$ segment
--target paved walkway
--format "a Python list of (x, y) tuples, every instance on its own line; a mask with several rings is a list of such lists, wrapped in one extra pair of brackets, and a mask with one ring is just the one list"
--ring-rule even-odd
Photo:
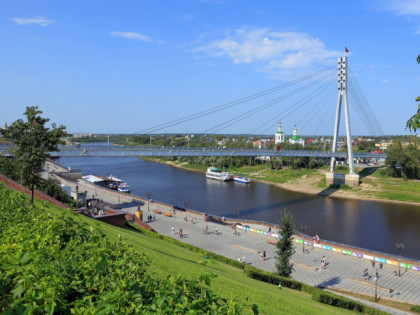
[[(174, 226), (175, 230), (182, 228), (185, 236), (181, 241), (233, 259), (246, 257), (246, 262), (260, 269), (273, 272), (275, 268), (275, 246), (266, 242), (267, 236), (238, 229), (239, 235), (235, 235), (230, 225), (222, 225), (211, 223), (205, 223), (202, 216), (193, 215), (194, 223), (190, 222), (191, 215), (177, 210), (177, 217), (172, 217), (156, 214), (156, 221), (148, 223), (151, 227), (161, 234), (180, 239), (178, 234), (172, 234), (171, 227)], [(342, 254), (309, 247), (305, 245), (305, 254), (302, 250), (302, 245), (294, 243), (296, 251), (292, 258), (295, 263), (292, 278), (310, 285), (356, 292), (368, 295), (374, 295), (375, 291), (373, 279), (376, 271), (372, 266), (370, 261)], [(398, 268), (385, 264), (382, 270), (379, 270), (378, 285), (383, 288), (377, 290), (379, 298), (388, 299), (420, 305), (420, 272), (402, 270), (401, 277), (398, 277)], [(148, 209), (147, 201), (142, 203), (132, 199), (129, 195), (125, 196), (109, 193), (86, 184), (79, 180), (79, 183), (65, 183), (71, 186), (79, 185), (80, 191), (88, 190), (88, 196), (92, 195), (107, 202), (120, 205), (123, 211), (134, 213), (140, 204), (143, 211), (143, 217), (146, 218), (155, 209), (162, 210), (166, 208), (151, 202)], [(371, 277), (369, 280), (362, 281), (362, 273), (367, 268)], [(326, 257), (327, 265), (325, 270), (320, 269), (322, 256)], [(266, 249), (267, 257), (265, 261), (261, 261), (259, 252)], [(386, 311), (395, 314), (406, 314), (389, 308), (380, 307)], [(255, 229), (265, 230), (267, 226), (249, 225)], [(209, 228), (209, 233), (205, 235), (204, 230), (207, 224)], [(219, 234), (213, 233), (216, 226)], [(49, 174), (43, 174), (46, 178)]]
[[(239, 236), (235, 235), (231, 226), (204, 222), (201, 216), (193, 216), (194, 223), (189, 222), (191, 215), (177, 211), (177, 217), (172, 217), (156, 214), (156, 221), (149, 223), (158, 233), (179, 239), (179, 234), (172, 234), (171, 227), (174, 226), (176, 232), (182, 227), (185, 237), (181, 240), (187, 243), (230, 258), (236, 259), (245, 257), (247, 263), (261, 269), (273, 272), (275, 267), (275, 246), (266, 242), (267, 236), (251, 232), (239, 230)], [(342, 254), (305, 246), (305, 253), (303, 253), (301, 245), (295, 243), (296, 251), (292, 258), (295, 263), (292, 278), (310, 285), (341, 289), (371, 295), (375, 294), (374, 282), (373, 278), (377, 269), (372, 267), (371, 262)], [(402, 276), (398, 278), (398, 267), (384, 265), (382, 270), (378, 270), (379, 275), (378, 280), (378, 297), (416, 304), (420, 304), (420, 272), (402, 270)], [(363, 280), (362, 273), (367, 268), (370, 275), (370, 280)], [(266, 250), (267, 254), (266, 261), (261, 261), (259, 251)], [(326, 269), (322, 270), (320, 261), (324, 255), (327, 262)], [(152, 213), (153, 205), (148, 213), (145, 206), (144, 217)], [(209, 228), (209, 233), (205, 235), (204, 230), (207, 224)], [(215, 235), (214, 228), (217, 227), (219, 234)], [(252, 226), (261, 229), (266, 227), (258, 226)]]

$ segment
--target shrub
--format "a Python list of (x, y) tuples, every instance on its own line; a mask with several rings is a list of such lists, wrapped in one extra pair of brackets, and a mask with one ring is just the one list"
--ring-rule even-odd
[(418, 312), (420, 313), (420, 305), (414, 305), (411, 307), (411, 311)]

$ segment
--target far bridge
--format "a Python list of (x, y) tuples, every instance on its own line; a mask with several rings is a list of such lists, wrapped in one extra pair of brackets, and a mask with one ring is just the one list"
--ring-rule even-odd
[[(348, 152), (317, 151), (309, 150), (282, 150), (278, 151), (266, 149), (254, 149), (234, 148), (218, 149), (220, 148), (174, 147), (127, 147), (105, 146), (81, 146), (77, 147), (69, 146), (59, 146), (59, 151), (50, 153), (50, 157), (135, 157), (139, 156), (148, 157), (198, 157), (202, 156), (215, 157), (229, 157), (233, 156), (244, 157), (257, 157), (261, 156), (278, 157), (295, 157), (333, 158), (348, 159)], [(373, 159), (386, 158), (386, 153), (353, 152), (354, 158), (364, 158)], [(7, 153), (11, 147), (5, 148), (0, 148), (0, 153)]]

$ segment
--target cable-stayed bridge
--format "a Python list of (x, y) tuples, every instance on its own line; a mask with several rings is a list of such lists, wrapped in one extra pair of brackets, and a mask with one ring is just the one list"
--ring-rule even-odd
[[(331, 164), (330, 173), (334, 173), (337, 158), (348, 160), (350, 175), (358, 176), (354, 173), (354, 158), (384, 158), (387, 154), (377, 153), (353, 152), (353, 145), (350, 128), (350, 111), (355, 111), (369, 135), (379, 136), (384, 135), (383, 131), (358, 84), (347, 63), (347, 57), (339, 57), (338, 65), (325, 68), (316, 72), (266, 90), (236, 100), (231, 102), (163, 123), (146, 128), (132, 134), (132, 136), (138, 135), (149, 136), (151, 141), (153, 134), (169, 130), (173, 127), (202, 119), (199, 126), (205, 129), (197, 133), (209, 136), (224, 133), (229, 135), (229, 127), (247, 122), (246, 126), (251, 129), (247, 135), (266, 134), (271, 130), (274, 134), (275, 126), (281, 121), (289, 121), (294, 119), (296, 131), (296, 117), (302, 125), (301, 131), (307, 126), (317, 126), (310, 133), (321, 138), (333, 134), (332, 147), (331, 151), (322, 150), (323, 145), (321, 142), (310, 150), (287, 150), (287, 141), (282, 137), (281, 143), (275, 143), (276, 149), (281, 146), (282, 150), (246, 149), (235, 148), (216, 149), (189, 147), (160, 147), (117, 147), (113, 146), (105, 147), (79, 147), (63, 146), (59, 147), (60, 152), (52, 152), (50, 156), (94, 156), (101, 157), (146, 156), (159, 156), (163, 157), (180, 156), (251, 156), (331, 158)], [(344, 114), (347, 152), (339, 152), (338, 147), (341, 110), (343, 106)], [(334, 112), (331, 101), (335, 99), (333, 94), (337, 95), (335, 118), (331, 117)], [(300, 138), (294, 133), (289, 142)], [(262, 100), (263, 104), (253, 104), (253, 102)], [(352, 101), (352, 107), (349, 106), (348, 95)], [(8, 148), (0, 148), (0, 153)], [(211, 118), (215, 113), (218, 118)], [(282, 93), (274, 97), (275, 93)]]
[[(76, 148), (61, 146), (58, 152), (51, 152), (51, 157), (58, 156), (75, 157), (79, 156), (86, 157), (120, 157), (141, 156), (172, 157), (189, 157), (204, 156), (227, 157), (235, 156), (248, 157), (268, 156), (273, 157), (305, 157), (328, 158), (332, 157), (345, 159), (349, 158), (347, 152), (316, 151), (308, 150), (282, 150), (278, 151), (265, 149), (253, 149), (231, 148), (222, 149), (208, 148), (179, 147), (171, 148), (141, 147), (109, 147), (85, 146), (81, 148)], [(355, 158), (385, 158), (387, 154), (383, 153), (358, 152), (353, 154)]]
[[(261, 156), (280, 157), (299, 157), (334, 158), (345, 159), (349, 158), (347, 152), (338, 152), (311, 150), (282, 150), (278, 151), (266, 149), (225, 148), (227, 149), (210, 148), (182, 147), (155, 147), (145, 146), (133, 147), (111, 146), (59, 146), (59, 151), (50, 153), (51, 157), (134, 157), (141, 156), (148, 157), (152, 156), (161, 157), (194, 157), (203, 156), (226, 157), (236, 156), (245, 157), (257, 157)], [(365, 158), (372, 159), (386, 158), (386, 153), (354, 152), (354, 158)], [(0, 148), (0, 154), (11, 155), (10, 151), (14, 146), (4, 146)]]

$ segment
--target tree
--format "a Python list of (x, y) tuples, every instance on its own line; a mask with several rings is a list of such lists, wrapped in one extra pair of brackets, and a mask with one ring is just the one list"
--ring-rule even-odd
[(283, 216), (282, 214), (280, 225), (281, 231), (280, 229), (279, 233), (281, 237), (277, 243), (276, 260), (277, 258), (276, 265), (277, 273), (279, 276), (290, 277), (293, 270), (293, 264), (289, 262), (291, 257), (295, 251), (293, 246), (294, 224), (293, 217), (291, 213), (284, 209)]
[[(407, 122), (406, 129), (408, 128), (411, 131), (416, 132), (418, 128), (419, 130), (420, 128), (420, 103), (419, 103), (417, 113), (412, 116)], [(417, 60), (417, 61), (420, 65), (420, 55), (418, 55)], [(417, 97), (415, 101), (417, 102), (420, 102), (420, 96), (418, 97)]]
[(38, 110), (38, 106), (33, 107), (27, 107), (24, 114), (27, 121), (20, 119), (15, 122), (3, 131), (4, 135), (14, 143), (14, 147), (13, 151), (21, 173), (23, 184), (31, 189), (31, 203), (33, 203), (34, 188), (38, 178), (36, 173), (44, 164), (51, 151), (58, 151), (58, 145), (63, 143), (61, 139), (66, 135), (64, 126), (57, 127), (54, 122), (51, 129), (45, 126), (49, 119), (41, 117), (42, 111)]

